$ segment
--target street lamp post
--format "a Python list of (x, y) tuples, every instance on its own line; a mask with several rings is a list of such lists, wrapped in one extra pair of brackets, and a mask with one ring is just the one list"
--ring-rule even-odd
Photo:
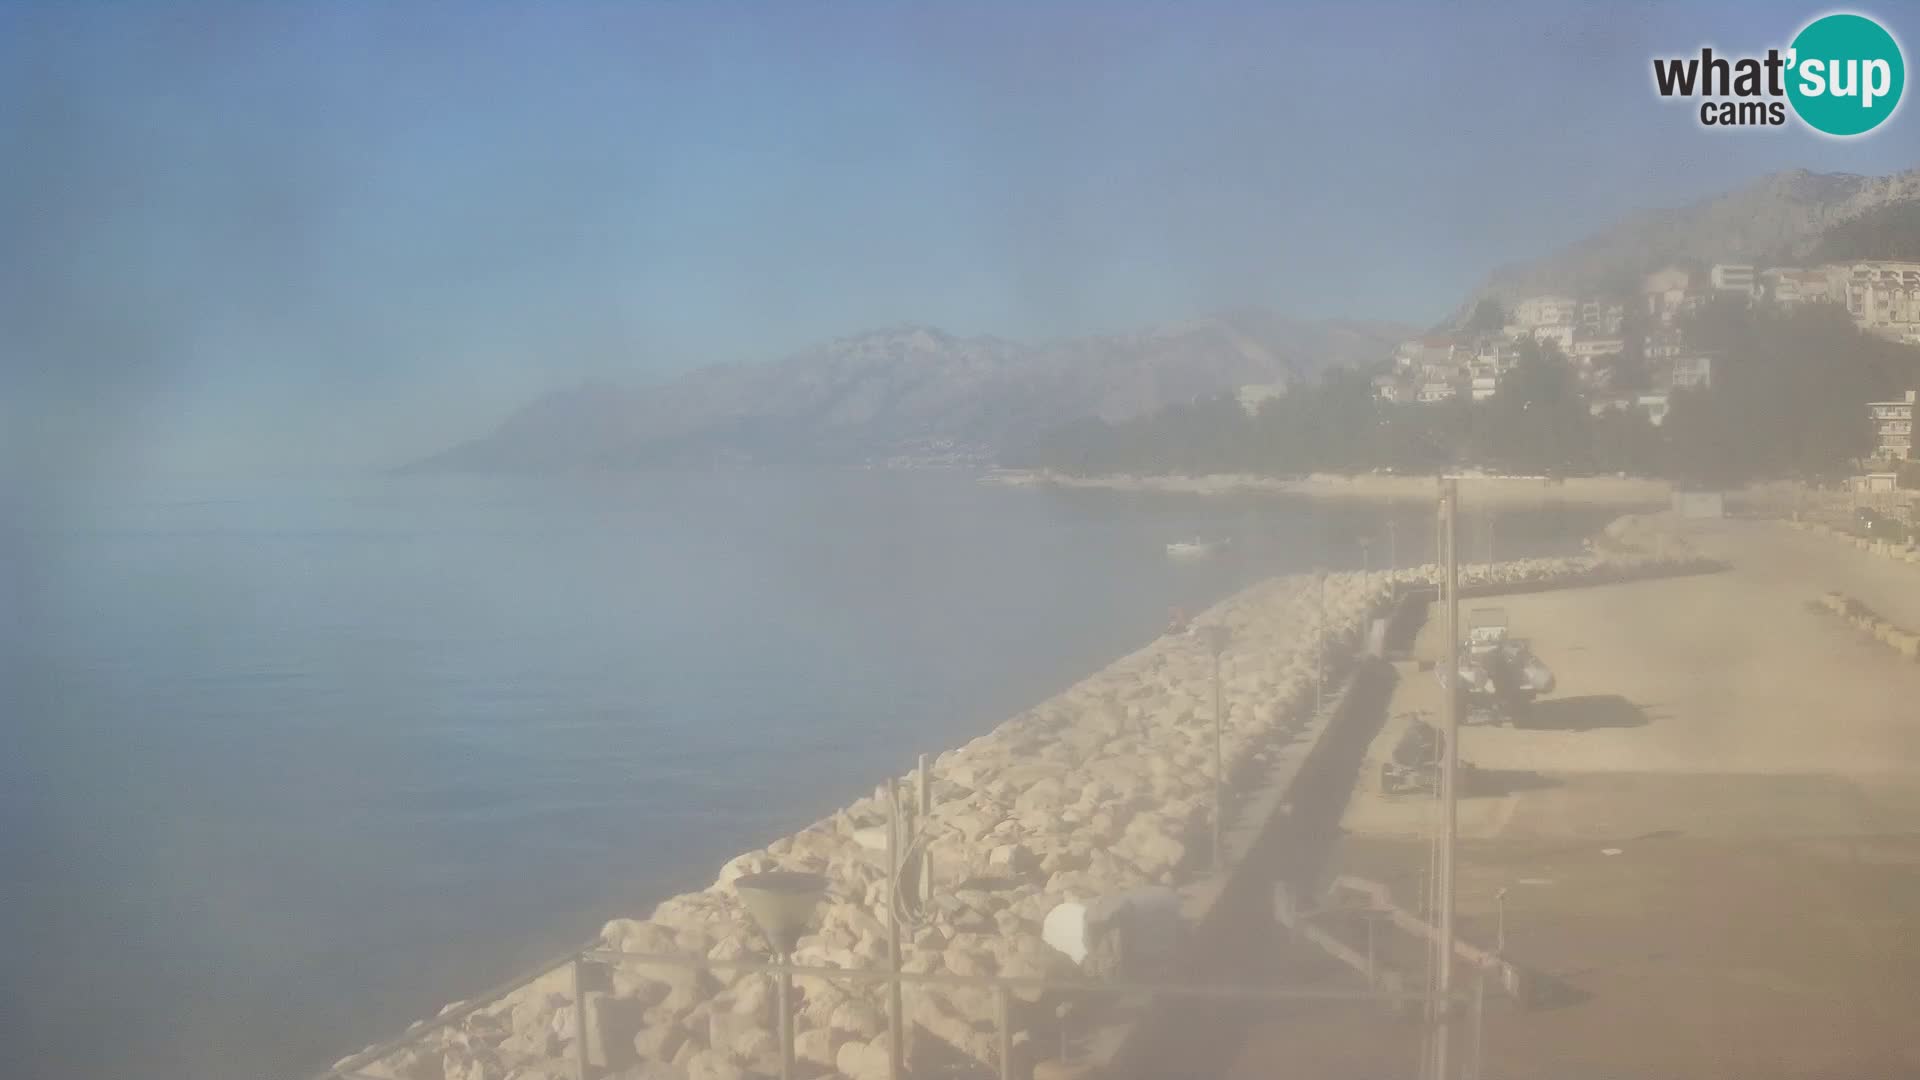
[[(736, 893), (766, 937), (781, 967), (776, 980), (776, 1001), (782, 1080), (794, 1080), (795, 1072), (791, 955), (828, 888), (828, 880), (820, 874), (788, 871), (769, 871), (741, 876), (734, 883)], [(584, 1009), (581, 1024), (584, 1033)]]
[(1214, 734), (1213, 757), (1214, 803), (1212, 819), (1212, 865), (1216, 872), (1224, 870), (1223, 831), (1225, 782), (1224, 773), (1223, 734), (1224, 726), (1221, 681), (1221, 658), (1230, 641), (1231, 632), (1225, 625), (1211, 623), (1198, 629), (1202, 642), (1212, 657), (1212, 675)]
[(1315, 715), (1316, 719), (1322, 715), (1324, 700), (1326, 648), (1326, 617), (1325, 594), (1327, 573), (1323, 568), (1318, 574), (1318, 598), (1316, 666), (1316, 702)]

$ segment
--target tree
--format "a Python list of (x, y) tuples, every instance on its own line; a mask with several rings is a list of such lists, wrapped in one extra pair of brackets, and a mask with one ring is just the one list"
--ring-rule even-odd
[(1506, 323), (1507, 316), (1500, 303), (1490, 296), (1479, 300), (1474, 306), (1463, 328), (1469, 333), (1476, 335), (1489, 335), (1500, 331)]

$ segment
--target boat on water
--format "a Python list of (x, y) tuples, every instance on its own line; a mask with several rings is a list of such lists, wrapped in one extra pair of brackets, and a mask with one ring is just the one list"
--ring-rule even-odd
[(1227, 545), (1227, 540), (1205, 540), (1197, 538), (1172, 542), (1165, 545), (1168, 557), (1178, 560), (1198, 560), (1210, 558), (1220, 553)]

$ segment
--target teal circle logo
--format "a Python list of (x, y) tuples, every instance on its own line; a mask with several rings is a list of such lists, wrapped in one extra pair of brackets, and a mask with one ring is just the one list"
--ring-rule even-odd
[(1875, 128), (1895, 112), (1904, 86), (1904, 61), (1896, 39), (1874, 20), (1855, 14), (1831, 14), (1815, 20), (1800, 31), (1791, 44), (1788, 97), (1796, 113), (1808, 125), (1825, 134), (1844, 137), (1862, 134)]

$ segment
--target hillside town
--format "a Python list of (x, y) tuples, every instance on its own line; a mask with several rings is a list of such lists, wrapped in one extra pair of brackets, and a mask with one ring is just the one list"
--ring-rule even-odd
[(1483, 401), (1492, 398), (1529, 348), (1563, 359), (1573, 369), (1593, 415), (1635, 409), (1656, 427), (1666, 419), (1674, 390), (1712, 386), (1716, 356), (1688, 340), (1685, 317), (1713, 300), (1788, 310), (1808, 304), (1841, 304), (1860, 330), (1920, 348), (1920, 262), (1880, 260), (1816, 266), (1756, 268), (1753, 264), (1716, 263), (1702, 270), (1670, 265), (1644, 276), (1635, 296), (1573, 296), (1553, 294), (1525, 296), (1503, 309), (1495, 300), (1484, 300), (1452, 331), (1405, 340), (1394, 350), (1392, 370), (1374, 378), (1374, 395), (1387, 402), (1431, 404), (1461, 399)]

